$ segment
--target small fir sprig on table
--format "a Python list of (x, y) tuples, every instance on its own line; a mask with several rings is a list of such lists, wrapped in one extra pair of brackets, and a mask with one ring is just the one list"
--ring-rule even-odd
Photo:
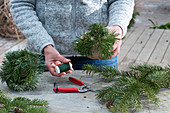
[(149, 28), (154, 29), (170, 29), (170, 22), (169, 22), (165, 24), (159, 25), (157, 21), (155, 22), (154, 22), (150, 19), (148, 19), (153, 25), (154, 26)]
[(6, 82), (9, 88), (16, 91), (21, 91), (32, 90), (36, 88), (41, 74), (44, 72), (44, 65), (42, 61), (40, 61), (40, 58), (38, 54), (35, 54), (30, 51), (28, 51), (25, 49), (23, 50), (19, 50), (11, 52), (9, 52), (6, 54), (2, 64), (0, 72), (0, 76), (2, 80), (2, 82)]
[(116, 39), (117, 40), (116, 36), (118, 36), (119, 35), (114, 33), (116, 32), (110, 33), (109, 33), (108, 29), (104, 26), (103, 25), (98, 23), (95, 23), (89, 26), (89, 28), (90, 32), (84, 34), (80, 37), (76, 37), (78, 38), (73, 42), (73, 49), (82, 55), (89, 56), (91, 56), (92, 57), (94, 52), (99, 52), (99, 53), (98, 57), (101, 58), (106, 58), (106, 59), (111, 57), (113, 55), (113, 51), (110, 50), (113, 50), (113, 45)]
[[(160, 88), (170, 88), (170, 68), (169, 64), (168, 66), (164, 68), (160, 66), (155, 65), (143, 64), (137, 66), (133, 66), (129, 67), (130, 71), (120, 71), (111, 67), (103, 66), (98, 68), (94, 66), (90, 65), (86, 64), (88, 65), (84, 65), (84, 69), (86, 69), (85, 71), (92, 76), (93, 74), (98, 73), (99, 73), (99, 75), (104, 77), (107, 81), (113, 81), (116, 76), (119, 77), (111, 86), (108, 86), (103, 88), (96, 94), (97, 98), (105, 102), (106, 102), (106, 106), (108, 107), (111, 112), (128, 112), (133, 109), (134, 110), (140, 110), (142, 107), (142, 100), (145, 100), (149, 102), (149, 103), (153, 103), (154, 105), (158, 105), (159, 100), (156, 96), (155, 94), (158, 93)], [(110, 70), (107, 73), (106, 70)]]
[(103, 77), (104, 78), (106, 82), (110, 82), (114, 80), (114, 78), (119, 76), (120, 74), (120, 73), (117, 69), (113, 69), (113, 67), (111, 66), (101, 66), (103, 65), (96, 67), (95, 65), (85, 64), (84, 64), (82, 68), (82, 70), (83, 68), (85, 73), (86, 71), (86, 75), (87, 74), (91, 77), (93, 77), (95, 73), (96, 74), (98, 75), (96, 76)]
[(12, 99), (4, 94), (0, 89), (0, 113), (48, 113), (48, 108), (47, 110), (48, 104), (49, 103), (45, 100), (39, 99), (34, 99), (32, 100), (25, 97), (17, 97), (13, 99)]

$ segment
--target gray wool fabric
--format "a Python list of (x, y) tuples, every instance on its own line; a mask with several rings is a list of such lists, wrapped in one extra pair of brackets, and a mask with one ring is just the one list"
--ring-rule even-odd
[(106, 26), (119, 25), (123, 30), (123, 36), (126, 34), (128, 25), (133, 13), (134, 4), (134, 0), (10, 0), (10, 10), (15, 23), (27, 39), (27, 48), (37, 53), (41, 54), (44, 47), (50, 44), (54, 46), (58, 50), (61, 55), (73, 55), (75, 54), (72, 48), (72, 42), (76, 36), (79, 36), (84, 33), (88, 31), (88, 25), (95, 23), (101, 23)]

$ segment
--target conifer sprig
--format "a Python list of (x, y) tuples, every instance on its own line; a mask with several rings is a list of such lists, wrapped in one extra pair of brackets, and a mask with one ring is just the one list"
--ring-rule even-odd
[(93, 74), (98, 74), (96, 75), (104, 78), (106, 82), (110, 82), (113, 81), (114, 78), (121, 75), (120, 71), (119, 71), (115, 68), (114, 70), (113, 67), (109, 66), (100, 66), (96, 67), (95, 65), (85, 64), (84, 64), (82, 68), (83, 70), (84, 68), (84, 72), (87, 72), (85, 73), (92, 77), (95, 75)]
[(35, 54), (30, 51), (27, 51), (25, 48), (24, 50), (20, 50), (11, 52), (9, 52), (6, 54), (2, 64), (0, 72), (0, 76), (2, 80), (2, 82), (6, 82), (9, 88), (13, 90), (18, 91), (32, 90), (37, 87), (38, 81), (40, 77), (40, 76), (44, 71), (43, 66), (44, 68), (44, 64), (40, 61), (40, 58), (38, 54)]
[[(92, 74), (99, 73), (99, 75), (104, 77), (108, 81), (113, 81), (115, 76), (120, 77), (110, 86), (105, 87), (102, 89), (96, 94), (97, 98), (107, 103), (107, 104), (110, 103), (107, 106), (111, 112), (128, 112), (133, 109), (134, 110), (140, 110), (142, 107), (142, 98), (140, 97), (144, 97), (144, 101), (145, 100), (156, 105), (158, 105), (159, 100), (156, 96), (155, 94), (158, 93), (160, 88), (169, 88), (170, 86), (170, 68), (169, 64), (168, 66), (164, 68), (160, 66), (155, 65), (143, 64), (136, 66), (131, 66), (129, 71), (120, 71), (111, 67), (103, 66), (103, 68), (99, 67), (100, 68), (93, 66), (89, 65), (85, 65), (84, 68), (87, 73), (88, 74)], [(107, 73), (105, 73), (106, 70), (111, 70)]]
[(31, 100), (25, 97), (17, 97), (13, 99), (12, 100), (9, 96), (8, 98), (0, 89), (0, 113), (47, 113), (48, 111), (47, 106), (48, 108), (48, 102), (45, 100), (39, 99), (35, 99)]
[(73, 49), (82, 55), (88, 56), (92, 56), (94, 52), (99, 52), (99, 56), (97, 57), (102, 58), (110, 58), (113, 54), (113, 52), (109, 50), (113, 50), (113, 45), (116, 39), (117, 40), (116, 36), (118, 36), (119, 35), (114, 33), (116, 32), (110, 33), (109, 33), (108, 29), (101, 24), (97, 23), (94, 24), (93, 24), (89, 26), (89, 30), (90, 32), (84, 34), (80, 37), (76, 37), (78, 38), (73, 42)]

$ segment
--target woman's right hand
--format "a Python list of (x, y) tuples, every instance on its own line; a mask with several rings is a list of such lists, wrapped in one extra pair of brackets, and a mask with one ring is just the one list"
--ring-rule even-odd
[(60, 73), (56, 73), (55, 68), (55, 66), (59, 65), (63, 63), (67, 63), (71, 61), (71, 60), (68, 59), (60, 55), (58, 51), (51, 45), (47, 45), (44, 49), (45, 61), (46, 67), (50, 72), (53, 76), (61, 77), (62, 76), (69, 73), (72, 73), (72, 69), (69, 70), (65, 72)]

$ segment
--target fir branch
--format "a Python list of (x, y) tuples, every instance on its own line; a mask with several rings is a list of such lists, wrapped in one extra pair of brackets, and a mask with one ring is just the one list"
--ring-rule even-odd
[(124, 78), (122, 77), (118, 79), (118, 81), (116, 81), (116, 83), (111, 86), (109, 86), (106, 88), (104, 88), (97, 93), (96, 95), (98, 99), (102, 98), (101, 100), (105, 102), (111, 102), (112, 104), (109, 108), (111, 112), (129, 112), (130, 109), (136, 109), (140, 110), (142, 107), (141, 96), (145, 96), (148, 101), (154, 103), (156, 106), (159, 102), (155, 95), (155, 92), (151, 86), (145, 83), (140, 82), (133, 78), (126, 77)]
[(13, 90), (18, 91), (32, 90), (36, 88), (37, 86), (37, 84), (41, 74), (44, 72), (44, 66), (43, 62), (40, 61), (40, 58), (38, 54), (35, 54), (30, 51), (27, 51), (25, 48), (24, 50), (20, 50), (11, 52), (9, 52), (6, 54), (1, 67), (0, 76), (2, 80), (2, 82), (6, 82), (9, 88)]
[(154, 26), (149, 28), (154, 29), (170, 29), (170, 22), (169, 22), (165, 24), (159, 25), (157, 21), (155, 23), (150, 19), (148, 19), (153, 25)]
[(118, 39), (115, 37), (119, 35), (114, 33), (116, 32), (114, 32), (110, 34), (107, 28), (105, 28), (102, 24), (96, 23), (89, 26), (89, 28), (90, 32), (84, 34), (80, 37), (76, 37), (78, 38), (73, 42), (73, 49), (82, 55), (89, 56), (93, 56), (94, 51), (99, 52), (99, 56), (97, 57), (102, 58), (110, 58), (113, 54), (114, 53), (109, 51), (112, 50), (113, 50), (113, 45), (116, 39)]
[(44, 100), (36, 99), (34, 99), (32, 100), (25, 97), (17, 97), (12, 100), (12, 99), (6, 96), (5, 95), (0, 89), (0, 113), (46, 113), (48, 112), (47, 108), (48, 106), (48, 102)]
[(84, 72), (87, 72), (85, 73), (92, 77), (95, 75), (93, 74), (99, 74), (97, 75), (104, 78), (106, 82), (110, 82), (111, 81), (116, 77), (121, 75), (121, 73), (115, 68), (114, 70), (112, 66), (100, 66), (96, 67), (95, 65), (85, 64), (84, 64), (82, 68), (83, 70), (84, 68)]
[(133, 66), (133, 65), (129, 67), (132, 71), (137, 71), (144, 72), (151, 73), (155, 71), (165, 71), (165, 69), (163, 67), (155, 65), (144, 64), (142, 65)]
[(163, 87), (165, 88), (169, 88), (170, 78), (170, 66), (168, 66), (164, 68), (160, 66), (154, 65), (144, 64), (140, 64), (142, 65), (135, 66), (131, 66), (129, 71), (120, 71), (115, 68), (113, 68), (106, 66), (94, 67), (96, 66), (85, 65), (84, 68), (85, 69), (87, 74), (92, 74), (97, 73), (105, 78), (109, 80), (106, 81), (112, 81), (116, 75), (117, 76), (119, 77), (116, 82), (115, 82), (110, 86), (105, 87), (102, 89), (96, 94), (97, 98), (107, 103), (107, 107), (109, 108), (111, 112), (129, 112), (131, 109), (136, 110), (140, 110), (142, 107), (141, 97), (145, 97), (145, 100), (157, 106), (159, 101), (155, 94), (159, 92), (159, 89)]

